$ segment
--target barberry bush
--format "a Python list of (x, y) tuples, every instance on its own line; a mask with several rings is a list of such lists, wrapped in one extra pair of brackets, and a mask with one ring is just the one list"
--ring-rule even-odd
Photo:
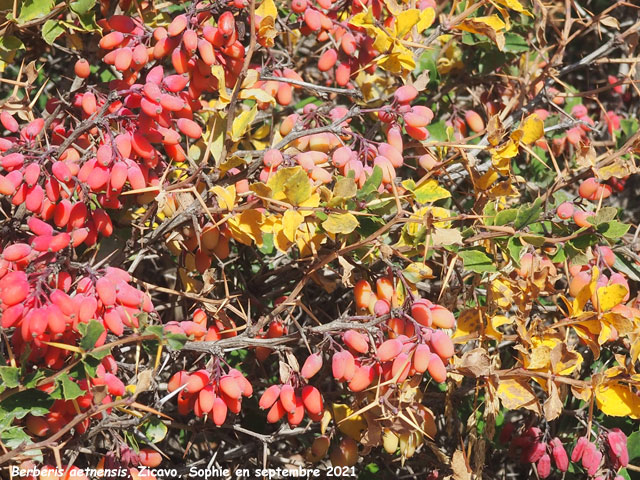
[(284, 470), (316, 469), (317, 477), (449, 479), (550, 478), (615, 480), (637, 478), (640, 471), (640, 260), (637, 158), (640, 153), (638, 47), (640, 10), (635, 2), (506, 0), (211, 0), (171, 2), (156, 0), (0, 1), (0, 353), (0, 477), (37, 479), (238, 477), (285, 478)]

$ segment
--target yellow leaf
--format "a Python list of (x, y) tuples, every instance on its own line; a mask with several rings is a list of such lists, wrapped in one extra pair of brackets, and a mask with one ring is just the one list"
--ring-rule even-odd
[(606, 312), (623, 301), (628, 292), (627, 288), (623, 285), (619, 284), (610, 285), (597, 288), (596, 293), (599, 311)]
[(220, 65), (213, 65), (211, 68), (211, 72), (214, 77), (218, 80), (218, 89), (217, 89), (219, 96), (218, 101), (222, 106), (226, 105), (230, 102), (231, 98), (227, 90), (225, 80), (225, 75), (223, 67)]
[(269, 178), (267, 182), (267, 187), (271, 189), (273, 198), (277, 200), (283, 200), (287, 198), (284, 192), (284, 188), (288, 181), (293, 178), (301, 178), (300, 173), (306, 177), (306, 174), (300, 165), (295, 167), (280, 168), (276, 173), (276, 174)]
[(332, 204), (334, 205), (342, 202), (343, 200), (351, 198), (355, 196), (357, 192), (357, 187), (354, 179), (350, 177), (346, 177), (336, 181), (333, 189), (333, 193)]
[(510, 410), (524, 408), (539, 413), (540, 407), (538, 400), (532, 388), (525, 379), (500, 379), (499, 385), (497, 389), (497, 393), (504, 407)]
[(417, 9), (410, 9), (400, 12), (395, 18), (395, 31), (397, 38), (401, 39), (402, 38), (409, 33), (410, 30), (417, 24), (420, 19), (420, 11)]
[(500, 326), (513, 323), (514, 320), (503, 315), (494, 315), (488, 323), (486, 332), (487, 336), (500, 340), (502, 339), (503, 333), (496, 329)]
[[(315, 208), (319, 206), (320, 200), (320, 196), (316, 191), (306, 200), (302, 202), (297, 206), (301, 207), (310, 208)], [(314, 214), (314, 210), (309, 210), (303, 209), (305, 210), (300, 210), (300, 214), (304, 217), (310, 216)]]
[(473, 333), (478, 333), (482, 331), (483, 325), (481, 320), (480, 311), (478, 308), (471, 308), (461, 312), (456, 323), (456, 329), (452, 337), (453, 339), (469, 335)]
[(182, 285), (183, 291), (190, 293), (200, 293), (203, 287), (203, 283), (200, 281), (188, 275), (187, 271), (183, 268), (178, 268), (178, 273), (180, 277)]
[(359, 225), (358, 221), (354, 215), (350, 213), (345, 213), (341, 214), (337, 213), (331, 213), (328, 217), (322, 224), (323, 228), (328, 232), (334, 234), (348, 234), (354, 231)]
[(599, 168), (594, 169), (597, 177), (601, 180), (606, 181), (612, 177), (623, 178), (629, 175), (637, 173), (639, 170), (635, 163), (635, 156), (630, 156), (628, 157), (618, 157), (613, 164)]
[(256, 70), (252, 69), (249, 69), (243, 81), (242, 80), (241, 88), (244, 89), (248, 89), (254, 86), (259, 80), (260, 73)]
[(209, 117), (207, 123), (207, 129), (203, 137), (204, 140), (208, 145), (210, 141), (210, 153), (214, 160), (216, 166), (219, 166), (222, 160), (221, 158), (224, 141), (224, 134), (226, 119), (226, 115), (221, 112), (212, 112)]
[(595, 291), (597, 280), (599, 277), (599, 270), (596, 266), (592, 270), (592, 275), (590, 283), (584, 287), (578, 294), (575, 298), (572, 304), (572, 314), (577, 314), (582, 312), (586, 304), (590, 299)]
[(601, 325), (601, 330), (598, 336), (598, 340), (597, 340), (599, 345), (603, 345), (605, 343), (610, 339), (612, 331), (610, 327), (611, 326), (604, 322)]
[[(632, 319), (628, 318), (620, 313), (609, 312), (602, 315), (602, 319), (603, 323), (606, 323), (614, 327), (618, 333), (619, 336), (623, 336), (626, 335), (634, 330), (634, 323)], [(640, 343), (639, 341), (634, 343)]]
[(268, 198), (272, 198), (273, 192), (271, 188), (261, 182), (257, 182), (250, 185), (249, 189), (261, 197)]
[(304, 222), (296, 232), (296, 243), (300, 253), (301, 257), (305, 257), (316, 254), (318, 249), (322, 242), (326, 240), (326, 235), (317, 234), (315, 225), (309, 222)]
[(311, 184), (308, 175), (301, 168), (294, 173), (283, 185), (283, 191), (287, 200), (293, 205), (300, 205), (311, 197)]
[(283, 225), (281, 224), (274, 225), (273, 238), (275, 247), (281, 252), (286, 253), (290, 249), (294, 242), (289, 241), (286, 236), (283, 230)]
[(595, 389), (596, 403), (601, 411), (607, 415), (621, 417), (630, 417), (636, 419), (640, 419), (640, 402), (634, 392), (627, 386), (615, 382), (614, 384), (600, 385)]
[(438, 200), (451, 197), (451, 193), (447, 190), (439, 185), (437, 180), (433, 179), (429, 179), (416, 188), (412, 190), (416, 199), (420, 203), (434, 202)]
[(253, 132), (252, 138), (262, 140), (266, 139), (266, 138), (269, 134), (271, 130), (270, 125), (268, 124), (263, 124)]
[(295, 235), (296, 231), (300, 225), (304, 221), (304, 217), (300, 213), (295, 210), (287, 210), (284, 214), (282, 220), (283, 232), (287, 239), (291, 242), (295, 242)]
[(234, 239), (246, 245), (251, 245), (253, 240), (259, 247), (262, 246), (262, 232), (260, 228), (264, 218), (262, 213), (255, 209), (250, 209), (229, 219), (227, 223)]
[(480, 190), (484, 191), (488, 189), (499, 177), (497, 170), (491, 167), (486, 173), (479, 177), (474, 178), (474, 183)]
[(421, 11), (420, 15), (420, 19), (416, 27), (418, 32), (421, 33), (432, 25), (435, 19), (435, 8), (429, 7)]
[(506, 30), (506, 25), (502, 19), (497, 15), (495, 14), (490, 16), (477, 17), (465, 20), (455, 28), (472, 33), (486, 36), (495, 42), (500, 50), (504, 50), (505, 40), (503, 30)]
[(261, 44), (267, 47), (273, 47), (275, 44), (275, 38), (278, 36), (279, 32), (275, 27), (275, 22), (274, 18), (269, 16), (262, 19), (260, 22), (257, 33)]
[(533, 17), (532, 13), (523, 7), (519, 0), (492, 0), (492, 3), (497, 3), (503, 5), (508, 8), (517, 12), (524, 14), (528, 16)]
[(499, 182), (490, 189), (487, 195), (492, 198), (511, 197), (519, 196), (520, 194), (517, 189), (513, 185), (511, 179), (509, 179)]
[(236, 192), (235, 185), (230, 185), (226, 187), (218, 186), (214, 186), (211, 190), (216, 196), (219, 206), (224, 210), (232, 211), (235, 206)]
[(347, 405), (334, 403), (332, 406), (334, 420), (342, 433), (350, 437), (355, 441), (359, 441), (363, 433), (367, 428), (367, 424), (363, 416), (359, 414), (353, 415), (356, 411)]
[(520, 141), (528, 146), (544, 136), (544, 123), (536, 114), (532, 114), (525, 119), (519, 129), (523, 131), (523, 135)]
[(567, 376), (574, 372), (575, 370), (580, 368), (583, 362), (583, 358), (580, 353), (569, 349), (564, 342), (559, 342), (553, 349), (550, 355), (553, 374)]
[(414, 70), (416, 66), (413, 54), (412, 52), (404, 47), (396, 46), (391, 54), (381, 56), (377, 62), (379, 67), (387, 71), (398, 74)]
[(232, 142), (237, 142), (243, 137), (250, 127), (257, 114), (257, 105), (254, 105), (250, 110), (246, 110), (241, 113), (234, 119), (232, 127), (231, 138)]
[(276, 231), (276, 226), (278, 226), (277, 228), (282, 229), (281, 217), (276, 215), (270, 215), (265, 217), (261, 226), (260, 227), (262, 232), (267, 233), (273, 233)]
[(530, 355), (524, 355), (523, 358), (524, 367), (531, 370), (542, 369), (546, 369), (550, 364), (550, 357), (549, 357), (551, 350), (548, 346), (542, 345), (531, 350)]
[(267, 17), (277, 18), (278, 15), (277, 8), (273, 0), (264, 0), (260, 5), (255, 11), (255, 15), (262, 17), (262, 18)]
[(240, 91), (239, 98), (242, 99), (250, 99), (255, 100), (262, 103), (268, 103), (275, 106), (275, 99), (264, 90), (255, 88), (249, 89), (244, 89)]
[(499, 278), (492, 281), (490, 288), (490, 296), (491, 302), (501, 308), (507, 308), (513, 305), (514, 299), (514, 293), (510, 285), (506, 281)]

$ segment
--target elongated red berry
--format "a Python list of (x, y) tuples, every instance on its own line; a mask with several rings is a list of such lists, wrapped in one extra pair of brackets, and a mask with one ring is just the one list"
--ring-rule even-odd
[(267, 415), (267, 419), (268, 423), (276, 423), (286, 415), (287, 413), (280, 400), (277, 400), (272, 406), (269, 411)]
[(213, 404), (212, 411), (212, 417), (214, 424), (218, 426), (223, 425), (227, 417), (228, 411), (228, 407), (224, 400), (220, 397), (216, 397)]
[(180, 131), (185, 135), (193, 139), (198, 139), (202, 137), (202, 129), (197, 123), (192, 120), (184, 118), (177, 119), (177, 126)]
[(377, 353), (376, 355), (379, 360), (384, 362), (387, 361), (392, 360), (402, 351), (403, 345), (401, 341), (397, 339), (389, 339), (384, 342), (379, 346), (377, 348)]
[(397, 89), (394, 93), (394, 97), (398, 103), (403, 104), (408, 104), (416, 98), (418, 94), (418, 90), (412, 85), (406, 85)]
[(186, 15), (182, 14), (175, 17), (172, 21), (167, 28), (167, 32), (170, 37), (176, 36), (182, 33), (186, 28), (188, 24), (188, 20)]
[(281, 387), (279, 399), (282, 404), (283, 408), (289, 413), (295, 412), (296, 407), (295, 394), (295, 390), (290, 384), (286, 384)]
[(10, 113), (6, 111), (2, 111), (0, 114), (0, 122), (4, 128), (8, 130), (13, 133), (17, 132), (19, 129), (19, 124)]
[(309, 379), (316, 375), (321, 368), (323, 363), (322, 355), (317, 353), (313, 353), (306, 359), (301, 370), (301, 374), (304, 378)]
[(264, 409), (268, 409), (272, 407), (274, 403), (278, 400), (280, 393), (280, 389), (281, 389), (280, 385), (273, 385), (268, 387), (262, 395), (259, 401), (260, 408)]
[(323, 404), (322, 397), (318, 389), (310, 385), (306, 385), (302, 390), (302, 398), (305, 408), (312, 414), (320, 414), (323, 410)]
[(369, 348), (368, 338), (364, 335), (354, 330), (347, 330), (343, 335), (343, 340), (347, 346), (351, 348), (355, 351), (360, 353), (364, 353), (368, 352)]

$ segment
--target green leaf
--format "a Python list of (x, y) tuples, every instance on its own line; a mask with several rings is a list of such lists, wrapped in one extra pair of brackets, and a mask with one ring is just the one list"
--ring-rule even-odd
[(38, 369), (37, 371), (26, 375), (23, 380), (23, 386), (27, 388), (35, 388), (40, 380), (46, 376), (42, 369)]
[(632, 280), (636, 281), (640, 281), (640, 268), (635, 263), (630, 261), (626, 258), (619, 254), (616, 254), (616, 257), (614, 265), (615, 270), (623, 273), (627, 276)]
[(357, 218), (352, 213), (331, 213), (328, 217), (322, 224), (323, 228), (328, 232), (334, 234), (348, 234), (354, 231), (359, 225)]
[(485, 225), (489, 226), (493, 226), (495, 221), (495, 217), (497, 214), (495, 204), (495, 202), (488, 202), (485, 206), (483, 210), (484, 220)]
[(426, 127), (429, 132), (429, 136), (431, 140), (439, 141), (441, 142), (448, 141), (448, 138), (444, 121), (440, 121), (438, 122), (432, 123)]
[(616, 473), (620, 476), (625, 480), (631, 480), (631, 477), (627, 469), (625, 468), (621, 469)]
[(102, 349), (103, 348), (99, 349), (99, 350), (91, 352), (88, 356), (90, 356), (98, 360), (101, 360), (110, 354), (111, 352), (110, 348), (106, 348)]
[(62, 386), (63, 395), (65, 400), (72, 400), (79, 397), (83, 396), (86, 392), (84, 391), (74, 382), (66, 375), (62, 375), (59, 379)]
[(609, 239), (614, 240), (619, 238), (626, 234), (630, 228), (630, 224), (625, 224), (616, 220), (613, 220), (601, 223), (597, 226), (597, 231), (605, 237)]
[(84, 15), (78, 15), (78, 18), (83, 28), (87, 31), (98, 31), (100, 28), (96, 22), (95, 17), (95, 12), (92, 11)]
[(188, 338), (185, 334), (171, 333), (166, 333), (166, 337), (167, 343), (173, 350), (178, 350), (182, 349), (188, 340)]
[(36, 416), (42, 416), (48, 413), (53, 403), (53, 399), (46, 393), (37, 389), (29, 389), (12, 395), (0, 402), (0, 416), (11, 416), (11, 418), (21, 419), (28, 414)]
[(2, 386), (9, 388), (15, 388), (20, 384), (19, 377), (20, 370), (16, 367), (10, 367), (4, 366), (0, 368), (0, 377), (2, 378), (4, 385)]
[(524, 234), (520, 236), (522, 240), (527, 243), (533, 245), (537, 247), (541, 247), (545, 243), (545, 239), (543, 236), (537, 235), (528, 235)]
[(75, 13), (79, 15), (84, 15), (88, 13), (96, 4), (96, 0), (77, 0), (70, 3), (70, 9)]
[(511, 259), (516, 266), (520, 266), (520, 260), (522, 251), (524, 247), (518, 237), (513, 236), (509, 238), (507, 244), (507, 248)]
[(506, 209), (497, 213), (495, 217), (494, 224), (497, 226), (502, 226), (512, 222), (515, 220), (519, 209)]
[(7, 64), (11, 64), (14, 60), (18, 50), (25, 48), (22, 42), (17, 38), (11, 35), (0, 36), (0, 72), (2, 72)]
[(521, 53), (529, 50), (530, 46), (529, 42), (522, 36), (511, 32), (504, 33), (505, 41), (504, 51), (512, 53)]
[(18, 23), (22, 24), (34, 19), (47, 15), (53, 9), (55, 1), (51, 0), (24, 0), (18, 3), (21, 7), (17, 19)]
[(629, 460), (632, 461), (636, 459), (636, 458), (640, 458), (640, 430), (637, 431), (628, 436), (627, 445), (629, 456)]
[(263, 237), (262, 235), (263, 243), (263, 244), (259, 249), (260, 252), (265, 255), (270, 255), (274, 250), (273, 234), (271, 233), (267, 233), (263, 232)]
[(44, 25), (42, 29), (42, 36), (45, 41), (51, 46), (57, 38), (65, 32), (65, 30), (61, 24), (61, 23), (55, 20), (47, 20)]
[(618, 210), (616, 207), (603, 207), (598, 211), (596, 215), (588, 218), (587, 221), (593, 225), (599, 225), (603, 223), (608, 222), (612, 220), (617, 216)]
[(411, 192), (415, 198), (419, 203), (428, 203), (450, 197), (452, 193), (438, 185), (438, 181), (432, 179), (422, 183), (423, 184), (416, 188), (416, 183), (411, 178), (402, 182), (402, 186)]
[(164, 338), (164, 327), (161, 325), (150, 325), (145, 328), (143, 335), (150, 335), (148, 334), (154, 335), (160, 339)]
[(165, 438), (168, 431), (168, 427), (157, 417), (151, 417), (149, 421), (145, 424), (144, 429), (144, 433), (147, 439), (153, 443), (157, 443), (161, 441)]
[(24, 45), (21, 40), (14, 36), (10, 35), (0, 36), (0, 50), (7, 52), (14, 52), (19, 49), (24, 49)]
[[(23, 444), (29, 445), (33, 443), (33, 441), (29, 435), (20, 427), (15, 426), (4, 430), (0, 434), (0, 441), (2, 442), (3, 446), (9, 449), (14, 449)], [(41, 463), (43, 459), (42, 451), (37, 449), (24, 451), (24, 455), (29, 457), (33, 461)]]
[(88, 351), (94, 347), (99, 337), (104, 333), (105, 329), (101, 323), (96, 320), (91, 320), (88, 324), (79, 345), (83, 350)]
[(531, 204), (523, 205), (519, 208), (516, 216), (514, 225), (516, 229), (520, 229), (538, 220), (542, 211), (542, 199), (538, 198)]
[(95, 377), (97, 374), (97, 367), (101, 364), (101, 360), (98, 359), (91, 355), (87, 355), (82, 361), (82, 365), (86, 373), (90, 377)]
[(556, 252), (551, 258), (552, 263), (560, 263), (564, 262), (567, 258), (563, 247), (558, 247), (557, 251)]
[(464, 249), (458, 251), (458, 255), (462, 258), (465, 269), (476, 273), (489, 272), (493, 272), (497, 271), (492, 259), (486, 252), (479, 247)]
[(358, 192), (356, 196), (357, 199), (364, 199), (372, 193), (377, 191), (382, 181), (383, 174), (382, 170), (379, 166), (375, 166), (371, 175), (367, 179), (360, 190)]

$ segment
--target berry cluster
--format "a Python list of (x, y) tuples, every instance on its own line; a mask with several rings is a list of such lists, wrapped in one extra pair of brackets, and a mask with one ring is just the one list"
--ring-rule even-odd
[(560, 438), (556, 437), (550, 439), (537, 427), (530, 426), (518, 433), (516, 424), (509, 422), (503, 427), (499, 437), (500, 443), (509, 444), (510, 453), (519, 454), (520, 462), (524, 464), (535, 464), (537, 473), (540, 478), (547, 478), (551, 473), (552, 464), (561, 472), (566, 472), (569, 468), (570, 462), (580, 465), (589, 477), (598, 480), (612, 479), (619, 480), (622, 476), (616, 476), (616, 472), (629, 464), (629, 456), (627, 446), (627, 436), (620, 430), (615, 428), (603, 434), (600, 439), (600, 447), (585, 436), (578, 438), (570, 458)]
[[(279, 421), (286, 415), (288, 423), (292, 427), (300, 424), (304, 417), (305, 413), (314, 421), (318, 421), (321, 419), (324, 406), (322, 396), (317, 388), (311, 385), (305, 384), (299, 377), (290, 379), (290, 383), (279, 385), (273, 385), (267, 388), (260, 398), (259, 405), (261, 409), (268, 410), (267, 419), (268, 423), (275, 423)], [(313, 366), (319, 370), (322, 364), (321, 357), (316, 356), (315, 361), (317, 364), (319, 358), (319, 365)], [(304, 377), (305, 373), (303, 369), (300, 376)], [(310, 373), (307, 366), (307, 375)]]
[[(124, 396), (126, 389), (124, 384), (116, 375), (118, 369), (117, 364), (113, 356), (109, 355), (102, 359), (96, 370), (96, 376), (88, 380), (82, 379), (74, 382), (84, 394), (72, 400), (56, 399), (48, 413), (42, 416), (27, 415), (25, 419), (26, 428), (34, 436), (44, 437), (59, 431), (79, 414), (87, 412), (93, 406), (97, 404), (110, 404), (114, 398)], [(99, 402), (95, 400), (92, 387), (106, 385), (107, 393)], [(87, 417), (74, 426), (75, 431), (80, 434), (86, 432), (90, 424), (90, 418)], [(56, 387), (54, 381), (38, 387), (43, 392), (52, 393)], [(111, 409), (106, 409), (107, 415)]]
[(232, 319), (228, 319), (229, 324), (225, 325), (220, 319), (216, 318), (210, 326), (208, 314), (201, 308), (195, 310), (192, 316), (192, 320), (174, 321), (170, 321), (164, 324), (165, 331), (176, 334), (183, 334), (197, 341), (216, 341), (222, 338), (229, 338), (237, 335), (236, 326)]
[[(148, 313), (154, 311), (149, 296), (131, 285), (131, 276), (123, 270), (111, 267), (95, 271), (61, 271), (58, 265), (49, 263), (55, 258), (55, 250), (39, 251), (24, 243), (5, 246), (0, 263), (0, 307), (3, 328), (16, 327), (12, 336), (13, 347), (19, 356), (28, 349), (28, 362), (60, 369), (71, 352), (47, 343), (52, 342), (76, 345), (82, 336), (79, 326), (96, 319), (106, 329), (97, 341), (96, 346), (104, 344), (108, 331), (117, 336), (122, 335), (125, 327), (135, 328), (139, 327), (138, 316), (142, 313)], [(36, 240), (46, 238), (52, 243), (51, 237), (36, 236)]]
[(174, 374), (169, 381), (167, 388), (169, 392), (179, 391), (177, 398), (178, 412), (182, 415), (187, 415), (192, 412), (199, 417), (209, 416), (215, 425), (220, 426), (225, 422), (229, 411), (235, 414), (240, 414), (242, 397), (251, 397), (253, 393), (253, 387), (240, 371), (230, 367), (226, 373), (219, 364), (212, 375), (207, 369), (201, 369), (191, 373), (182, 370)]

